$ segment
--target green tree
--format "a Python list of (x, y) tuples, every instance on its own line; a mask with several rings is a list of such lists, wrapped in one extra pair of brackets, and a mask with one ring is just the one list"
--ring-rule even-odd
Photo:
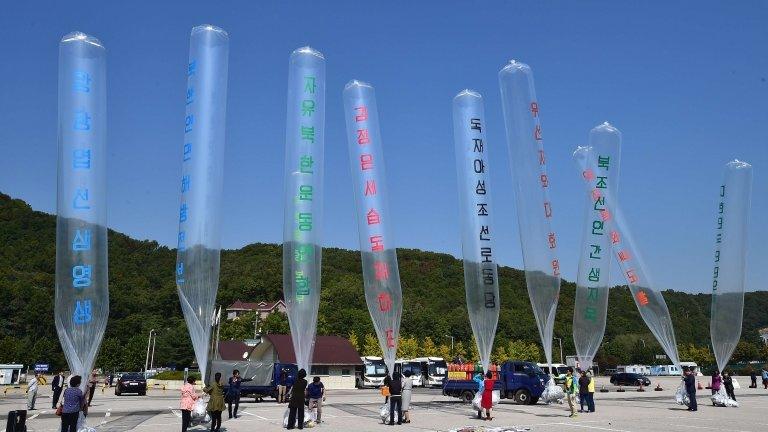
[(450, 345), (444, 344), (442, 344), (437, 347), (437, 357), (441, 357), (447, 361), (447, 362), (451, 362), (453, 358)]
[(436, 347), (431, 337), (428, 336), (424, 338), (422, 344), (421, 349), (423, 356), (427, 357), (432, 356), (437, 356), (438, 352)]
[(479, 351), (477, 347), (477, 342), (473, 335), (471, 342), (467, 348), (467, 355), (466, 357), (468, 361), (477, 363), (481, 361)]
[(405, 337), (401, 336), (398, 343), (397, 352), (397, 357), (407, 359), (419, 357), (419, 348), (417, 339), (413, 337)]
[(266, 317), (261, 324), (260, 331), (264, 334), (290, 334), (290, 325), (286, 314), (281, 312), (273, 312)]
[(353, 331), (349, 333), (348, 339), (350, 343), (355, 349), (359, 354), (360, 351), (360, 344), (357, 336), (355, 332)]
[(221, 322), (219, 334), (220, 340), (239, 340), (252, 339), (256, 330), (256, 321), (258, 318), (258, 313), (254, 311), (250, 311), (245, 313), (234, 319), (230, 320), (222, 320)]
[(747, 362), (757, 360), (761, 357), (760, 352), (760, 347), (750, 342), (745, 341), (741, 340), (737, 345), (732, 356), (732, 360), (735, 362)]
[(510, 359), (510, 357), (503, 345), (497, 345), (493, 351), (491, 357), (492, 362), (496, 364), (500, 364)]
[(459, 357), (466, 360), (467, 354), (466, 349), (465, 349), (463, 344), (461, 341), (457, 341), (454, 346), (453, 349), (453, 357)]
[(377, 338), (373, 335), (369, 333), (365, 335), (363, 347), (363, 356), (376, 356), (380, 357), (384, 355), (383, 354)]

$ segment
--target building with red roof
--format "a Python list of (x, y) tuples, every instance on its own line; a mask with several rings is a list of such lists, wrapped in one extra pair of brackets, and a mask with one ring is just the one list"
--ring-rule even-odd
[[(345, 338), (337, 336), (317, 336), (312, 361), (311, 371), (308, 371), (310, 376), (319, 376), (327, 389), (351, 389), (355, 387), (355, 372), (363, 364), (359, 354), (349, 341)], [(256, 340), (240, 341), (219, 341), (217, 359), (221, 360), (236, 361), (246, 360), (273, 363), (297, 363), (291, 335), (267, 334)]]
[(243, 302), (238, 300), (226, 308), (227, 316), (227, 320), (233, 320), (245, 313), (256, 311), (259, 315), (259, 320), (263, 320), (270, 314), (276, 312), (285, 313), (287, 309), (284, 302), (282, 299), (270, 302), (262, 301), (255, 303)]

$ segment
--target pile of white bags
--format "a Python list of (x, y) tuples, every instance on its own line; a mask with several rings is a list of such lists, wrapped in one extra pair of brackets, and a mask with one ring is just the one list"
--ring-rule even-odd
[(201, 397), (196, 400), (194, 408), (191, 413), (191, 425), (199, 425), (204, 424), (210, 422), (210, 417), (207, 412), (206, 407), (207, 409), (208, 397)]
[[(389, 403), (385, 403), (380, 409), (379, 413), (381, 419), (383, 423), (388, 423), (390, 418), (390, 405)], [(393, 419), (394, 417), (394, 422), (396, 423), (400, 421), (398, 414), (399, 413), (395, 413)]]
[(677, 404), (681, 405), (690, 406), (690, 399), (688, 394), (683, 383), (677, 389), (675, 395), (675, 399)]
[(96, 432), (96, 429), (91, 427), (86, 424), (86, 418), (83, 414), (82, 411), (79, 415), (77, 425), (77, 432)]
[[(317, 426), (316, 419), (317, 414), (315, 410), (305, 410), (304, 428), (311, 428)], [(288, 407), (284, 412), (283, 419), (283, 427), (286, 428), (288, 427), (288, 421), (290, 410)]]
[(725, 392), (724, 388), (721, 387), (716, 393), (711, 396), (711, 400), (715, 406), (724, 407), (737, 407), (739, 406), (738, 402), (728, 397), (727, 393)]
[(548, 404), (553, 403), (557, 403), (562, 404), (565, 397), (565, 393), (562, 387), (558, 386), (554, 381), (554, 377), (551, 376), (546, 385), (541, 395), (540, 400), (543, 402)]
[[(481, 406), (482, 392), (477, 392), (474, 397), (472, 403), (474, 410), (478, 411), (482, 409)], [(493, 390), (492, 395), (492, 406), (496, 406), (500, 400), (500, 390)]]

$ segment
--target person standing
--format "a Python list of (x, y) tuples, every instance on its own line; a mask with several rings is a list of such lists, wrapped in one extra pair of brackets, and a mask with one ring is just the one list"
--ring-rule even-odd
[(492, 415), (493, 401), (493, 393), (495, 382), (493, 375), (491, 371), (487, 371), (485, 375), (485, 379), (483, 385), (483, 391), (481, 399), (481, 407), (484, 411), (486, 416), (484, 420), (489, 421), (493, 419)]
[(70, 378), (69, 387), (63, 391), (62, 403), (61, 428), (61, 432), (76, 432), (79, 413), (87, 407), (87, 401), (83, 392), (79, 387), (82, 381), (81, 376), (75, 375)]
[(298, 377), (293, 384), (289, 400), (289, 413), (287, 429), (294, 429), (298, 419), (298, 429), (303, 429), (304, 423), (304, 402), (307, 384), (306, 377), (307, 374), (305, 369), (300, 369), (298, 372)]
[[(241, 386), (242, 380), (240, 376), (239, 370), (235, 369), (232, 376), (228, 379), (228, 388), (226, 402), (227, 400), (228, 415), (228, 419), (237, 418), (237, 412), (239, 408), (239, 404), (241, 392)], [(232, 409), (234, 404), (234, 410)]]
[(388, 424), (392, 426), (394, 423), (395, 410), (397, 410), (397, 424), (402, 425), (402, 386), (401, 375), (399, 372), (395, 372), (392, 376), (389, 386), (390, 420)]
[(757, 388), (757, 382), (756, 373), (754, 369), (755, 368), (750, 367), (750, 377), (751, 383), (750, 388)]
[(325, 391), (323, 383), (321, 381), (319, 376), (315, 376), (312, 383), (308, 385), (307, 390), (307, 394), (309, 398), (309, 403), (308, 405), (310, 409), (316, 409), (316, 416), (315, 420), (317, 424), (321, 423), (322, 404), (325, 399)]
[(576, 393), (578, 389), (578, 381), (574, 378), (573, 373), (573, 369), (569, 368), (566, 373), (565, 388), (566, 397), (569, 405), (570, 413), (569, 417), (573, 417), (577, 416), (575, 402)]
[(381, 391), (385, 398), (384, 404), (387, 404), (389, 400), (389, 387), (391, 383), (391, 379), (389, 375), (385, 375), (383, 382), (383, 385)]
[(764, 366), (764, 367), (762, 370), (762, 382), (764, 386), (764, 389), (768, 389), (768, 366)]
[(89, 392), (88, 401), (88, 405), (90, 408), (92, 400), (94, 396), (95, 390), (98, 383), (97, 375), (96, 370), (93, 370), (90, 376), (88, 386)]
[(202, 390), (210, 396), (206, 409), (211, 417), (211, 425), (210, 432), (219, 432), (221, 427), (222, 417), (222, 413), (225, 407), (223, 389), (221, 383), (221, 372), (216, 372), (214, 376), (214, 381)]
[(727, 396), (734, 401), (736, 401), (734, 390), (733, 379), (729, 372), (723, 371), (723, 385), (725, 389)]
[(195, 378), (191, 376), (187, 378), (187, 382), (181, 387), (181, 401), (180, 406), (182, 417), (182, 432), (186, 432), (190, 425), (191, 421), (191, 412), (195, 407), (195, 403), (199, 396), (196, 391), (194, 386), (195, 384)]
[(35, 410), (35, 404), (37, 396), (40, 379), (40, 374), (36, 373), (33, 377), (28, 383), (27, 392), (27, 406), (28, 410)]
[(410, 414), (410, 405), (412, 394), (413, 383), (411, 377), (412, 374), (411, 371), (404, 372), (404, 377), (402, 387), (402, 409), (404, 417), (403, 422), (406, 423), (411, 423)]
[[(712, 395), (716, 394), (720, 389), (721, 387), (722, 379), (718, 370), (715, 370), (715, 371), (712, 376), (711, 381), (711, 391)], [(714, 401), (713, 404), (714, 406)]]
[(63, 389), (64, 379), (63, 372), (59, 371), (59, 373), (53, 378), (52, 383), (52, 408), (56, 409), (59, 400)]
[(286, 400), (286, 392), (287, 388), (288, 374), (285, 369), (281, 369), (278, 382), (278, 404), (283, 404)]
[(696, 386), (695, 378), (694, 374), (691, 369), (686, 369), (684, 373), (685, 373), (684, 381), (687, 394), (689, 398), (689, 411), (697, 411)]
[(581, 371), (581, 376), (578, 378), (579, 390), (580, 407), (579, 412), (584, 412), (584, 406), (587, 405), (587, 409), (589, 409), (588, 396), (588, 391), (589, 379), (586, 374), (586, 371)]
[(108, 380), (108, 384), (110, 388), (113, 387), (114, 377), (114, 373), (111, 373), (109, 376)]
[[(482, 396), (484, 389), (484, 385), (483, 374), (478, 372), (472, 380), (478, 384), (478, 393)], [(483, 418), (482, 413), (482, 408), (481, 406), (478, 410), (478, 419), (482, 419)]]
[(588, 390), (587, 397), (588, 395), (588, 408), (589, 412), (595, 412), (595, 404), (594, 400), (595, 390), (595, 378), (590, 371), (587, 375), (589, 379)]

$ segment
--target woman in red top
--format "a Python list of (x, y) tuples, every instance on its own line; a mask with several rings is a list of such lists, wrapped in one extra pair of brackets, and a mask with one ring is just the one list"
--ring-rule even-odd
[(494, 388), (495, 381), (492, 377), (491, 371), (486, 372), (486, 378), (484, 381), (484, 388), (481, 399), (481, 408), (485, 409), (486, 415), (485, 420), (492, 420), (491, 414), (492, 408), (492, 396)]

